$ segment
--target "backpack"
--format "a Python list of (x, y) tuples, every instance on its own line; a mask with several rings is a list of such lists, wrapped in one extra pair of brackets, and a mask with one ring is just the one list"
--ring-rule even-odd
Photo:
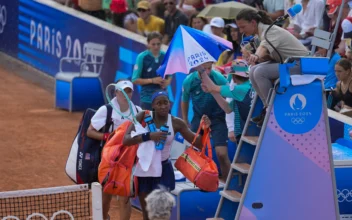
[[(123, 141), (127, 128), (133, 123), (130, 121), (126, 121), (117, 128), (106, 143), (102, 152), (102, 158), (101, 162), (99, 166), (99, 170), (98, 174), (99, 180), (103, 188), (103, 192), (111, 195), (115, 195), (129, 197), (136, 197), (138, 190), (138, 181), (137, 177), (133, 175), (133, 171), (135, 166), (137, 162), (137, 156), (138, 144), (130, 146), (124, 146)], [(146, 124), (143, 119), (142, 126), (145, 128)], [(149, 114), (149, 110), (145, 110), (145, 114)]]
[[(97, 111), (89, 108), (84, 112), (77, 133), (72, 144), (68, 159), (67, 158), (66, 166), (65, 170), (70, 179), (77, 184), (80, 184), (96, 182), (98, 181), (98, 169), (101, 159), (101, 152), (104, 145), (106, 141), (93, 139), (87, 136), (87, 130), (91, 123), (91, 119)], [(110, 104), (106, 105), (107, 110), (107, 114), (105, 126), (99, 131), (106, 133), (109, 129), (112, 124), (112, 108)]]

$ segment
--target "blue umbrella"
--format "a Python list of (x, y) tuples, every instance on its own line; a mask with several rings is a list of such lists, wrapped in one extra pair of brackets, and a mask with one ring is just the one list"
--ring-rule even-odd
[(188, 74), (190, 70), (204, 63), (209, 62), (216, 62), (218, 58), (223, 51), (227, 49), (232, 49), (232, 43), (228, 41), (223, 38), (210, 34), (182, 25), (180, 25), (175, 33), (173, 38), (167, 51), (164, 59), (162, 63), (157, 72), (160, 76), (164, 77), (167, 75), (172, 75), (176, 73), (184, 73)]

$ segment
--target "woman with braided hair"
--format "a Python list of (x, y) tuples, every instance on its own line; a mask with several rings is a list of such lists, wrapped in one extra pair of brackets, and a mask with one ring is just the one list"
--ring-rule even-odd
[[(130, 146), (150, 141), (154, 141), (155, 143), (164, 142), (162, 149), (158, 149), (161, 155), (159, 161), (151, 155), (152, 164), (148, 167), (155, 167), (159, 166), (160, 169), (156, 168), (149, 172), (149, 170), (145, 172), (137, 165), (133, 175), (138, 176), (138, 194), (143, 214), (143, 220), (151, 220), (148, 216), (146, 198), (152, 191), (159, 188), (159, 185), (163, 185), (169, 191), (174, 190), (175, 186), (175, 179), (173, 167), (169, 159), (171, 151), (172, 144), (175, 134), (179, 132), (187, 142), (192, 143), (196, 134), (191, 131), (182, 119), (175, 117), (170, 114), (170, 101), (167, 92), (163, 91), (157, 91), (152, 95), (151, 102), (153, 111), (149, 112), (155, 126), (155, 130), (145, 133), (141, 135), (133, 136), (131, 132), (135, 130), (134, 124), (131, 124), (127, 129), (123, 142), (123, 146)], [(205, 115), (201, 119), (202, 128), (205, 129), (209, 128), (211, 123), (209, 118)], [(136, 119), (141, 123), (144, 120), (146, 112), (142, 111), (136, 115)], [(201, 134), (196, 139), (194, 145), (201, 150), (202, 147)], [(166, 124), (168, 128), (167, 132), (163, 132), (162, 129)], [(142, 162), (140, 157), (138, 162), (138, 163)], [(157, 162), (158, 164), (154, 166)]]

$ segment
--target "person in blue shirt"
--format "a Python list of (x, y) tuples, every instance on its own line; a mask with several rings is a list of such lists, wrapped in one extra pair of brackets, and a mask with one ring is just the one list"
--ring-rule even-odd
[[(229, 75), (232, 79), (235, 85), (233, 89), (231, 90), (229, 85), (225, 85), (219, 86), (215, 85), (211, 79), (206, 75), (202, 76), (203, 82), (202, 86), (204, 90), (211, 93), (223, 110), (227, 113), (233, 112), (235, 113), (234, 120), (234, 130), (236, 139), (238, 144), (241, 137), (245, 123), (247, 119), (250, 109), (253, 97), (254, 97), (254, 91), (251, 84), (249, 80), (249, 76), (248, 65), (245, 61), (239, 60), (235, 60), (230, 72)], [(223, 97), (231, 98), (233, 99), (231, 103), (228, 103)]]
[(137, 58), (132, 78), (132, 82), (137, 85), (141, 85), (140, 101), (140, 105), (142, 109), (147, 110), (152, 110), (151, 103), (151, 98), (153, 93), (162, 89), (164, 89), (170, 84), (172, 77), (168, 76), (164, 79), (157, 75), (156, 71), (161, 64), (165, 56), (165, 52), (161, 51), (161, 45), (162, 35), (157, 32), (151, 32), (147, 37), (148, 49), (137, 56)]
[(207, 73), (216, 85), (227, 85), (227, 79), (220, 73), (212, 69), (212, 62), (208, 62), (196, 67), (197, 71), (193, 72), (187, 76), (183, 83), (183, 91), (181, 104), (183, 120), (188, 124), (189, 101), (192, 100), (194, 116), (191, 121), (190, 127), (193, 132), (197, 131), (201, 119), (203, 115), (207, 115), (211, 121), (211, 134), (214, 144), (217, 157), (219, 162), (222, 175), (220, 179), (225, 182), (229, 172), (230, 166), (230, 161), (228, 155), (227, 142), (228, 138), (227, 135), (228, 133), (225, 118), (225, 113), (217, 103), (211, 94), (203, 91), (201, 85), (202, 83), (199, 72), (203, 75)]

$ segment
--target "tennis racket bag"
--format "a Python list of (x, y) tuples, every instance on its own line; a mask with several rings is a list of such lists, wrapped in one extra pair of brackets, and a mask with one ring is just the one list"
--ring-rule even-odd
[[(98, 169), (101, 159), (101, 154), (105, 141), (92, 139), (87, 136), (87, 131), (90, 124), (92, 118), (96, 112), (95, 110), (88, 108), (84, 113), (81, 120), (78, 131), (73, 142), (66, 164), (65, 170), (70, 179), (77, 184), (90, 183), (98, 181)], [(111, 117), (112, 113), (112, 106), (108, 104), (104, 106), (106, 106), (107, 110), (107, 116), (105, 126), (99, 131), (104, 133), (108, 132), (111, 125), (112, 125), (112, 121)]]

